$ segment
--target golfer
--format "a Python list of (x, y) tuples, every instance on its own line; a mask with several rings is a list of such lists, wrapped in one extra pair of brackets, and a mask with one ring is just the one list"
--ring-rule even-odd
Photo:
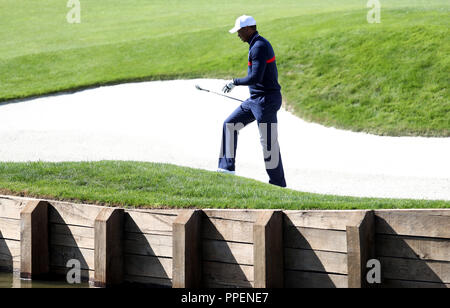
[(256, 119), (260, 134), (260, 138), (263, 149), (266, 170), (270, 178), (269, 183), (286, 188), (284, 173), (278, 141), (277, 125), (277, 112), (280, 108), (282, 103), (281, 88), (278, 82), (278, 75), (274, 51), (270, 43), (257, 33), (255, 18), (244, 15), (237, 18), (234, 28), (228, 32), (233, 33), (237, 32), (240, 39), (249, 44), (248, 65), (248, 75), (243, 78), (236, 78), (226, 84), (223, 89), (223, 93), (228, 93), (236, 86), (249, 86), (250, 97), (239, 106), (224, 122), (223, 129), (221, 150), (218, 167), (218, 172), (234, 173), (238, 131)]

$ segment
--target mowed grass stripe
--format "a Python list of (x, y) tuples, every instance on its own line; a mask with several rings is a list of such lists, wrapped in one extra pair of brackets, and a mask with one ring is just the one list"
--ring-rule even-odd
[(82, 2), (81, 24), (67, 24), (65, 17), (69, 9), (58, 1), (52, 0), (41, 3), (23, 0), (19, 11), (15, 0), (3, 0), (0, 12), (0, 38), (5, 44), (0, 45), (0, 101), (93, 86), (131, 81), (206, 77), (225, 78), (244, 76), (246, 72), (247, 47), (234, 36), (227, 33), (235, 17), (245, 12), (253, 14), (257, 19), (261, 33), (271, 41), (275, 49), (284, 98), (289, 109), (302, 118), (329, 126), (384, 135), (450, 136), (450, 94), (448, 89), (450, 64), (449, 18), (450, 4), (446, 1), (397, 0), (382, 4), (382, 24), (368, 24), (366, 18), (368, 10), (362, 2), (344, 0), (337, 3), (329, 1), (246, 1), (210, 2), (198, 0), (186, 1), (152, 1), (134, 0), (125, 2), (116, 0)]

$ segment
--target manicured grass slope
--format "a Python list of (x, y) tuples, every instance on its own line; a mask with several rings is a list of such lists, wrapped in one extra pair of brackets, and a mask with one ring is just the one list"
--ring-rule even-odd
[(385, 199), (342, 197), (305, 193), (281, 188), (246, 178), (165, 164), (116, 161), (102, 161), (100, 162), (84, 162), (46, 163), (42, 162), (26, 163), (0, 163), (0, 193), (12, 193), (29, 196), (66, 200), (74, 200), (83, 202), (131, 207), (185, 207), (208, 208), (266, 208), (289, 209), (366, 209), (389, 208), (450, 208), (450, 202), (440, 201)]
[(258, 22), (261, 34), (271, 41), (276, 51), (284, 97), (290, 110), (308, 120), (352, 130), (391, 135), (450, 136), (449, 65), (449, 2), (441, 0), (400, 0), (382, 1), (382, 24), (367, 24), (366, 1), (344, 0), (338, 2), (325, 0), (315, 1), (205, 1), (201, 0), (179, 1), (152, 1), (134, 0), (82, 1), (81, 24), (68, 24), (65, 19), (68, 11), (64, 2), (53, 0), (39, 2), (31, 1), (0, 0), (0, 101), (96, 85), (128, 81), (203, 77), (228, 78), (242, 76), (246, 73), (247, 46), (226, 31), (232, 27), (235, 17), (245, 13), (254, 15)]

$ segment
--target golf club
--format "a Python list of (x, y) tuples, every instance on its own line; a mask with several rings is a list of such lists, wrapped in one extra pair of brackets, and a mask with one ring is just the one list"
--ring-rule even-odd
[(226, 97), (240, 102), (244, 102), (245, 101), (229, 96), (225, 95), (221, 93), (216, 92), (211, 90), (205, 89), (199, 86), (200, 85), (195, 85), (195, 87), (199, 90), (208, 92), (218, 95)]

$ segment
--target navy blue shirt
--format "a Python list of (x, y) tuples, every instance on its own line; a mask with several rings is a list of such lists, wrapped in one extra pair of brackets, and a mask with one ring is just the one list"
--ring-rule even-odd
[(279, 93), (281, 88), (278, 82), (278, 75), (274, 52), (270, 43), (256, 32), (255, 32), (249, 40), (248, 70), (248, 74), (246, 77), (233, 79), (235, 85), (249, 86), (251, 97), (256, 97), (274, 93)]

